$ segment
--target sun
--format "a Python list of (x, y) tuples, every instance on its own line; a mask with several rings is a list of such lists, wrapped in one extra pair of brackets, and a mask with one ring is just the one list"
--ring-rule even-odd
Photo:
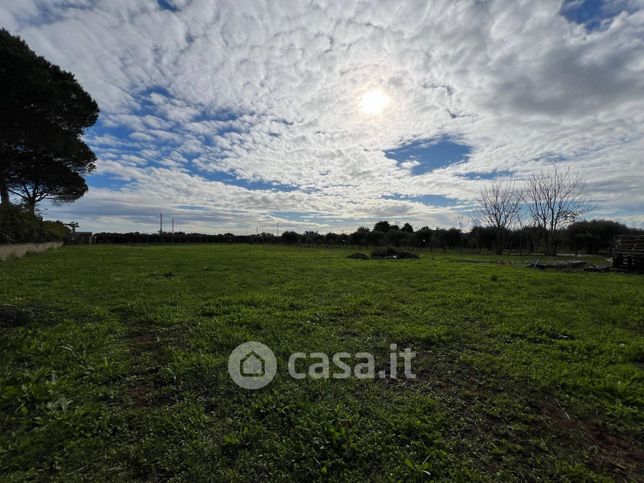
[(363, 114), (372, 115), (380, 114), (391, 102), (391, 98), (382, 90), (378, 88), (372, 88), (363, 95), (360, 101), (360, 108)]

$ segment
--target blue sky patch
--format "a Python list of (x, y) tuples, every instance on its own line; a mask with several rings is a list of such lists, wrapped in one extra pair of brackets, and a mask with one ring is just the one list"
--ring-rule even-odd
[[(91, 129), (91, 133), (96, 136), (107, 135), (111, 135), (121, 141), (126, 140), (129, 135), (133, 132), (132, 129), (124, 125), (106, 126), (104, 122), (100, 119)], [(122, 147), (127, 148), (127, 145)]]
[(627, 10), (626, 2), (618, 2), (603, 0), (565, 0), (561, 9), (561, 13), (567, 20), (584, 26), (589, 30), (596, 30), (601, 29), (606, 22), (611, 20), (623, 11)]
[(468, 157), (472, 150), (470, 146), (457, 142), (449, 137), (442, 137), (434, 139), (425, 139), (417, 140), (390, 150), (384, 151), (386, 157), (397, 161), (400, 166), (407, 162), (413, 162), (418, 163), (411, 170), (412, 175), (419, 175), (460, 162), (465, 161)]
[(489, 180), (494, 179), (500, 177), (511, 177), (513, 174), (513, 172), (506, 170), (498, 170), (500, 171), (484, 172), (471, 172), (460, 175), (462, 177), (472, 180), (479, 180), (477, 179)]
[(180, 9), (170, 0), (157, 0), (157, 4), (158, 4), (160, 9), (164, 10), (168, 10), (174, 12), (176, 12)]
[(128, 182), (117, 176), (110, 174), (92, 174), (86, 177), (87, 186), (98, 188), (119, 189), (128, 184)]
[(291, 192), (299, 189), (295, 186), (273, 182), (260, 180), (258, 181), (254, 181), (240, 178), (229, 172), (217, 172), (205, 178), (214, 181), (219, 181), (226, 184), (242, 187), (251, 190), (265, 190), (285, 192)]
[(441, 195), (432, 195), (432, 194), (416, 196), (409, 196), (397, 194), (382, 197), (385, 199), (392, 200), (402, 200), (415, 202), (419, 202), (429, 206), (435, 206), (440, 207), (453, 206), (457, 204), (457, 200)]
[(241, 117), (241, 113), (235, 111), (230, 109), (223, 108), (221, 109), (211, 110), (203, 113), (193, 118), (195, 122), (211, 120), (212, 121), (219, 121), (228, 122), (237, 120)]

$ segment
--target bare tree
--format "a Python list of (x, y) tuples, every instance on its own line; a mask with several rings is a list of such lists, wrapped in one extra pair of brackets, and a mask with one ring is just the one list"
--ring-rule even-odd
[(519, 220), (521, 204), (521, 196), (515, 188), (514, 183), (510, 181), (495, 180), (491, 185), (484, 187), (481, 191), (477, 201), (480, 207), (480, 218), (486, 224), (493, 227), (496, 233), (496, 254), (502, 254), (503, 250), (507, 244), (511, 227)]
[(547, 255), (556, 255), (557, 248), (554, 238), (556, 231), (565, 227), (583, 214), (591, 210), (591, 204), (585, 197), (585, 185), (581, 175), (571, 173), (570, 169), (562, 170), (555, 166), (549, 171), (536, 173), (528, 178), (527, 185), (523, 193), (523, 198), (527, 211), (535, 226), (543, 233)]

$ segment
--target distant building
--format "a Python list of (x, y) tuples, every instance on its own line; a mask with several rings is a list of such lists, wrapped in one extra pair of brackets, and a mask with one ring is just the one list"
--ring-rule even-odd
[(93, 243), (93, 233), (84, 231), (75, 231), (80, 225), (76, 222), (72, 222), (68, 223), (62, 223), (71, 229), (71, 237), (67, 241), (67, 243), (72, 244), (89, 244)]
[(91, 244), (93, 241), (93, 232), (80, 231), (72, 234), (71, 243), (76, 244)]

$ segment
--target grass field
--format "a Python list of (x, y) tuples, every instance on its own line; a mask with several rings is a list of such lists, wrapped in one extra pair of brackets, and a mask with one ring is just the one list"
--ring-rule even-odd
[[(346, 250), (220, 245), (215, 246), (107, 247), (69, 247), (0, 264), (0, 479), (149, 480), (327, 479), (372, 480), (435, 479), (644, 478), (644, 277), (629, 274), (546, 272), (525, 268), (527, 258), (426, 252), (417, 260), (352, 260)], [(379, 365), (387, 360), (390, 342), (415, 349), (414, 380), (293, 380), (285, 368), (290, 352), (373, 352)], [(271, 346), (279, 361), (276, 379), (265, 388), (254, 392), (237, 387), (226, 372), (230, 350), (251, 339)]]

